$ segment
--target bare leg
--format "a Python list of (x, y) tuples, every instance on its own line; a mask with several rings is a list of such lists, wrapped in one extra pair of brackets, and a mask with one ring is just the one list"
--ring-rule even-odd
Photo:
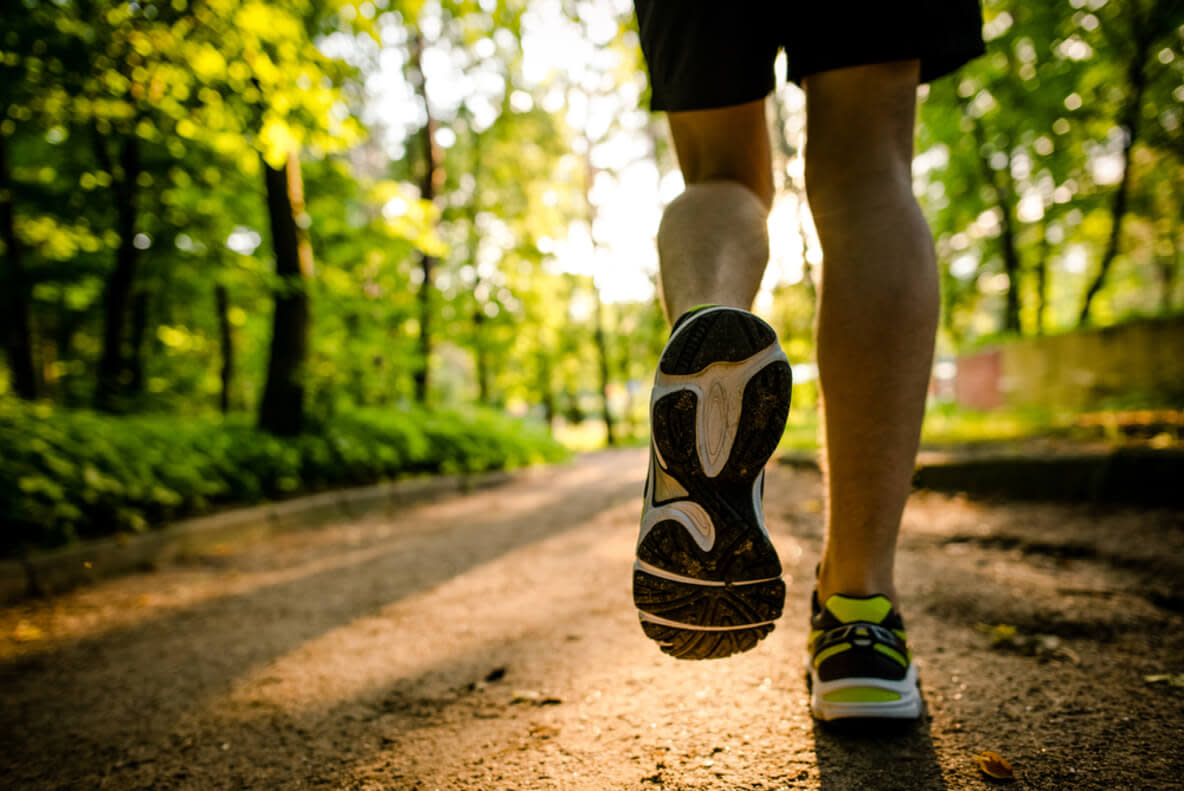
[(821, 601), (835, 592), (856, 595), (884, 594), (895, 600), (893, 563), (900, 518), (910, 489), (932, 359), (938, 312), (938, 282), (931, 234), (910, 189), (918, 62), (904, 61), (823, 72), (806, 79), (807, 125), (806, 174), (808, 197), (824, 254), (817, 332), (817, 353), (823, 402), (827, 499), (827, 538), (818, 584)]
[(664, 308), (670, 322), (695, 305), (710, 303), (750, 309), (768, 259), (767, 218), (772, 199), (770, 155), (763, 101), (719, 109), (668, 114), (672, 135), (687, 189), (666, 208), (659, 230), (660, 288)]

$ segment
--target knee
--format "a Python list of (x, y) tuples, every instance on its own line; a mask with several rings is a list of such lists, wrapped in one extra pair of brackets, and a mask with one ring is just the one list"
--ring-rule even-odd
[(816, 220), (882, 206), (887, 204), (911, 201), (911, 165), (918, 65), (915, 60), (823, 72), (807, 79), (807, 134), (805, 161), (807, 195)]
[(827, 146), (808, 142), (805, 159), (806, 192), (813, 218), (820, 231), (832, 223), (843, 223), (853, 215), (881, 211), (896, 206), (907, 206), (915, 202), (912, 193), (910, 157), (889, 145), (877, 145), (873, 140), (868, 146), (858, 150), (836, 151)]
[(692, 187), (718, 183), (733, 183), (746, 189), (767, 208), (772, 205), (773, 193), (770, 147), (763, 100), (721, 109), (672, 113), (668, 117), (675, 150), (689, 192)]

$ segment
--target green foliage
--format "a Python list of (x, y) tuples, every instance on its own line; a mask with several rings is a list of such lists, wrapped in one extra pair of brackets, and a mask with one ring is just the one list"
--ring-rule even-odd
[[(0, 141), (9, 166), (0, 200), (13, 211), (12, 229), (0, 239), (0, 286), (27, 285), (30, 349), (47, 414), (1, 408), (4, 502), (11, 511), (12, 546), (137, 529), (220, 503), (245, 502), (415, 471), (480, 469), (508, 462), (520, 430), (489, 413), (403, 412), (421, 366), (420, 326), (432, 333), (429, 402), (444, 410), (475, 403), (539, 417), (582, 445), (599, 443), (604, 402), (624, 442), (646, 436), (647, 383), (669, 329), (654, 301), (596, 306), (604, 285), (564, 257), (576, 229), (604, 253), (596, 184), (613, 184), (635, 162), (658, 152), (660, 176), (676, 167), (657, 120), (644, 115), (640, 54), (628, 11), (605, 28), (594, 5), (562, 2), (552, 25), (568, 24), (596, 50), (544, 75), (529, 67), (530, 18), (525, 0), (357, 3), (350, 0), (146, 0), (136, 3), (26, 0), (0, 13)], [(1184, 115), (1184, 5), (1166, 0), (984, 0), (989, 54), (922, 92), (916, 187), (935, 232), (943, 282), (943, 344), (963, 350), (986, 338), (1059, 331), (1073, 325), (1116, 226), (1116, 195), (1132, 103), (1138, 98), (1137, 136), (1129, 152), (1129, 192), (1118, 252), (1090, 315), (1098, 324), (1178, 308), (1184, 295)], [(309, 351), (301, 382), (316, 423), (304, 437), (282, 441), (257, 434), (247, 421), (263, 390), (278, 279), (261, 175), (262, 162), (280, 163), (296, 152), (302, 164), (304, 205), (295, 219), (312, 245)], [(799, 284), (777, 284), (761, 309), (780, 331), (791, 361), (811, 359), (818, 256), (799, 165), (803, 105), (780, 96), (777, 184), (796, 195), (793, 211), (774, 220), (802, 231), (801, 254), (814, 262)], [(136, 417), (113, 421), (71, 409), (93, 403), (111, 290), (129, 241), (135, 247), (120, 352), (127, 362), (118, 409)], [(787, 443), (813, 444), (815, 384), (798, 386)], [(425, 191), (425, 147), (438, 144), (438, 179)], [(419, 301), (423, 254), (436, 257), (432, 278)], [(169, 417), (207, 414), (225, 395), (227, 419)], [(422, 72), (412, 65), (416, 41), (423, 44)], [(1134, 92), (1136, 66), (1147, 84)]]
[(538, 424), (508, 418), (488, 410), (436, 411), (417, 409), (353, 409), (324, 420), (315, 432), (284, 440), (261, 433), (243, 416), (228, 419), (161, 416), (117, 418), (86, 412), (27, 407), (0, 399), (0, 554), (62, 545), (75, 540), (145, 530), (177, 518), (202, 513), (215, 506), (244, 504), (338, 487), (369, 484), (406, 475), (433, 473), (470, 473), (559, 460), (566, 454)]
[[(1003, 332), (1036, 334), (1077, 325), (1084, 294), (1104, 263), (1112, 232), (1121, 222), (1116, 259), (1092, 310), (1092, 321), (1102, 324), (1170, 309), (1179, 299), (1178, 278), (1184, 245), (1179, 222), (1184, 213), (1184, 129), (1179, 112), (1184, 90), (1184, 5), (1170, 0), (1073, 0), (1043, 3), (984, 0), (986, 55), (923, 91), (918, 141), (917, 187), (936, 236), (942, 275), (944, 341), (957, 350), (981, 336)], [(1127, 200), (1116, 199), (1128, 169)], [(1124, 166), (1124, 146), (1132, 142), (1129, 166)], [(1019, 313), (1008, 324), (1009, 304)]]

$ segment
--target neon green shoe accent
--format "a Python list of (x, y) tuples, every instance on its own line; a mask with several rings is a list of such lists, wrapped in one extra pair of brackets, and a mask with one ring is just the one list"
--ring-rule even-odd
[(822, 637), (826, 633), (821, 630), (815, 630), (810, 633), (808, 641), (808, 650), (813, 651), (813, 647), (816, 641)]
[[(905, 630), (892, 630), (897, 637), (903, 642), (907, 643), (907, 636)], [(913, 653), (911, 648), (907, 648), (907, 655), (910, 662), (912, 661), (913, 657)]]
[(862, 621), (877, 624), (881, 622), (893, 608), (891, 603), (885, 596), (878, 596), (868, 599), (859, 599), (846, 597), (839, 594), (833, 594), (828, 598), (825, 606), (840, 622), (847, 623)]
[(874, 643), (874, 649), (896, 661), (904, 667), (907, 668), (910, 662), (896, 650), (880, 643)]
[(813, 663), (816, 670), (824, 660), (838, 653), (851, 648), (851, 643), (842, 643), (829, 647), (821, 651), (813, 658)]
[(823, 695), (823, 700), (830, 702), (867, 703), (878, 702), (887, 702), (896, 701), (901, 699), (900, 693), (875, 687), (849, 687), (832, 691)]

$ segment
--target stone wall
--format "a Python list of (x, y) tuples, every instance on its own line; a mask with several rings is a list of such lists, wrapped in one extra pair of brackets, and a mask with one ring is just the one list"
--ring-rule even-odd
[(984, 410), (997, 406), (1048, 406), (1056, 408), (1086, 409), (1109, 397), (1137, 394), (1184, 402), (1184, 316), (1161, 319), (1138, 320), (1111, 327), (1042, 337), (1020, 339), (958, 358), (954, 397), (960, 405)]

